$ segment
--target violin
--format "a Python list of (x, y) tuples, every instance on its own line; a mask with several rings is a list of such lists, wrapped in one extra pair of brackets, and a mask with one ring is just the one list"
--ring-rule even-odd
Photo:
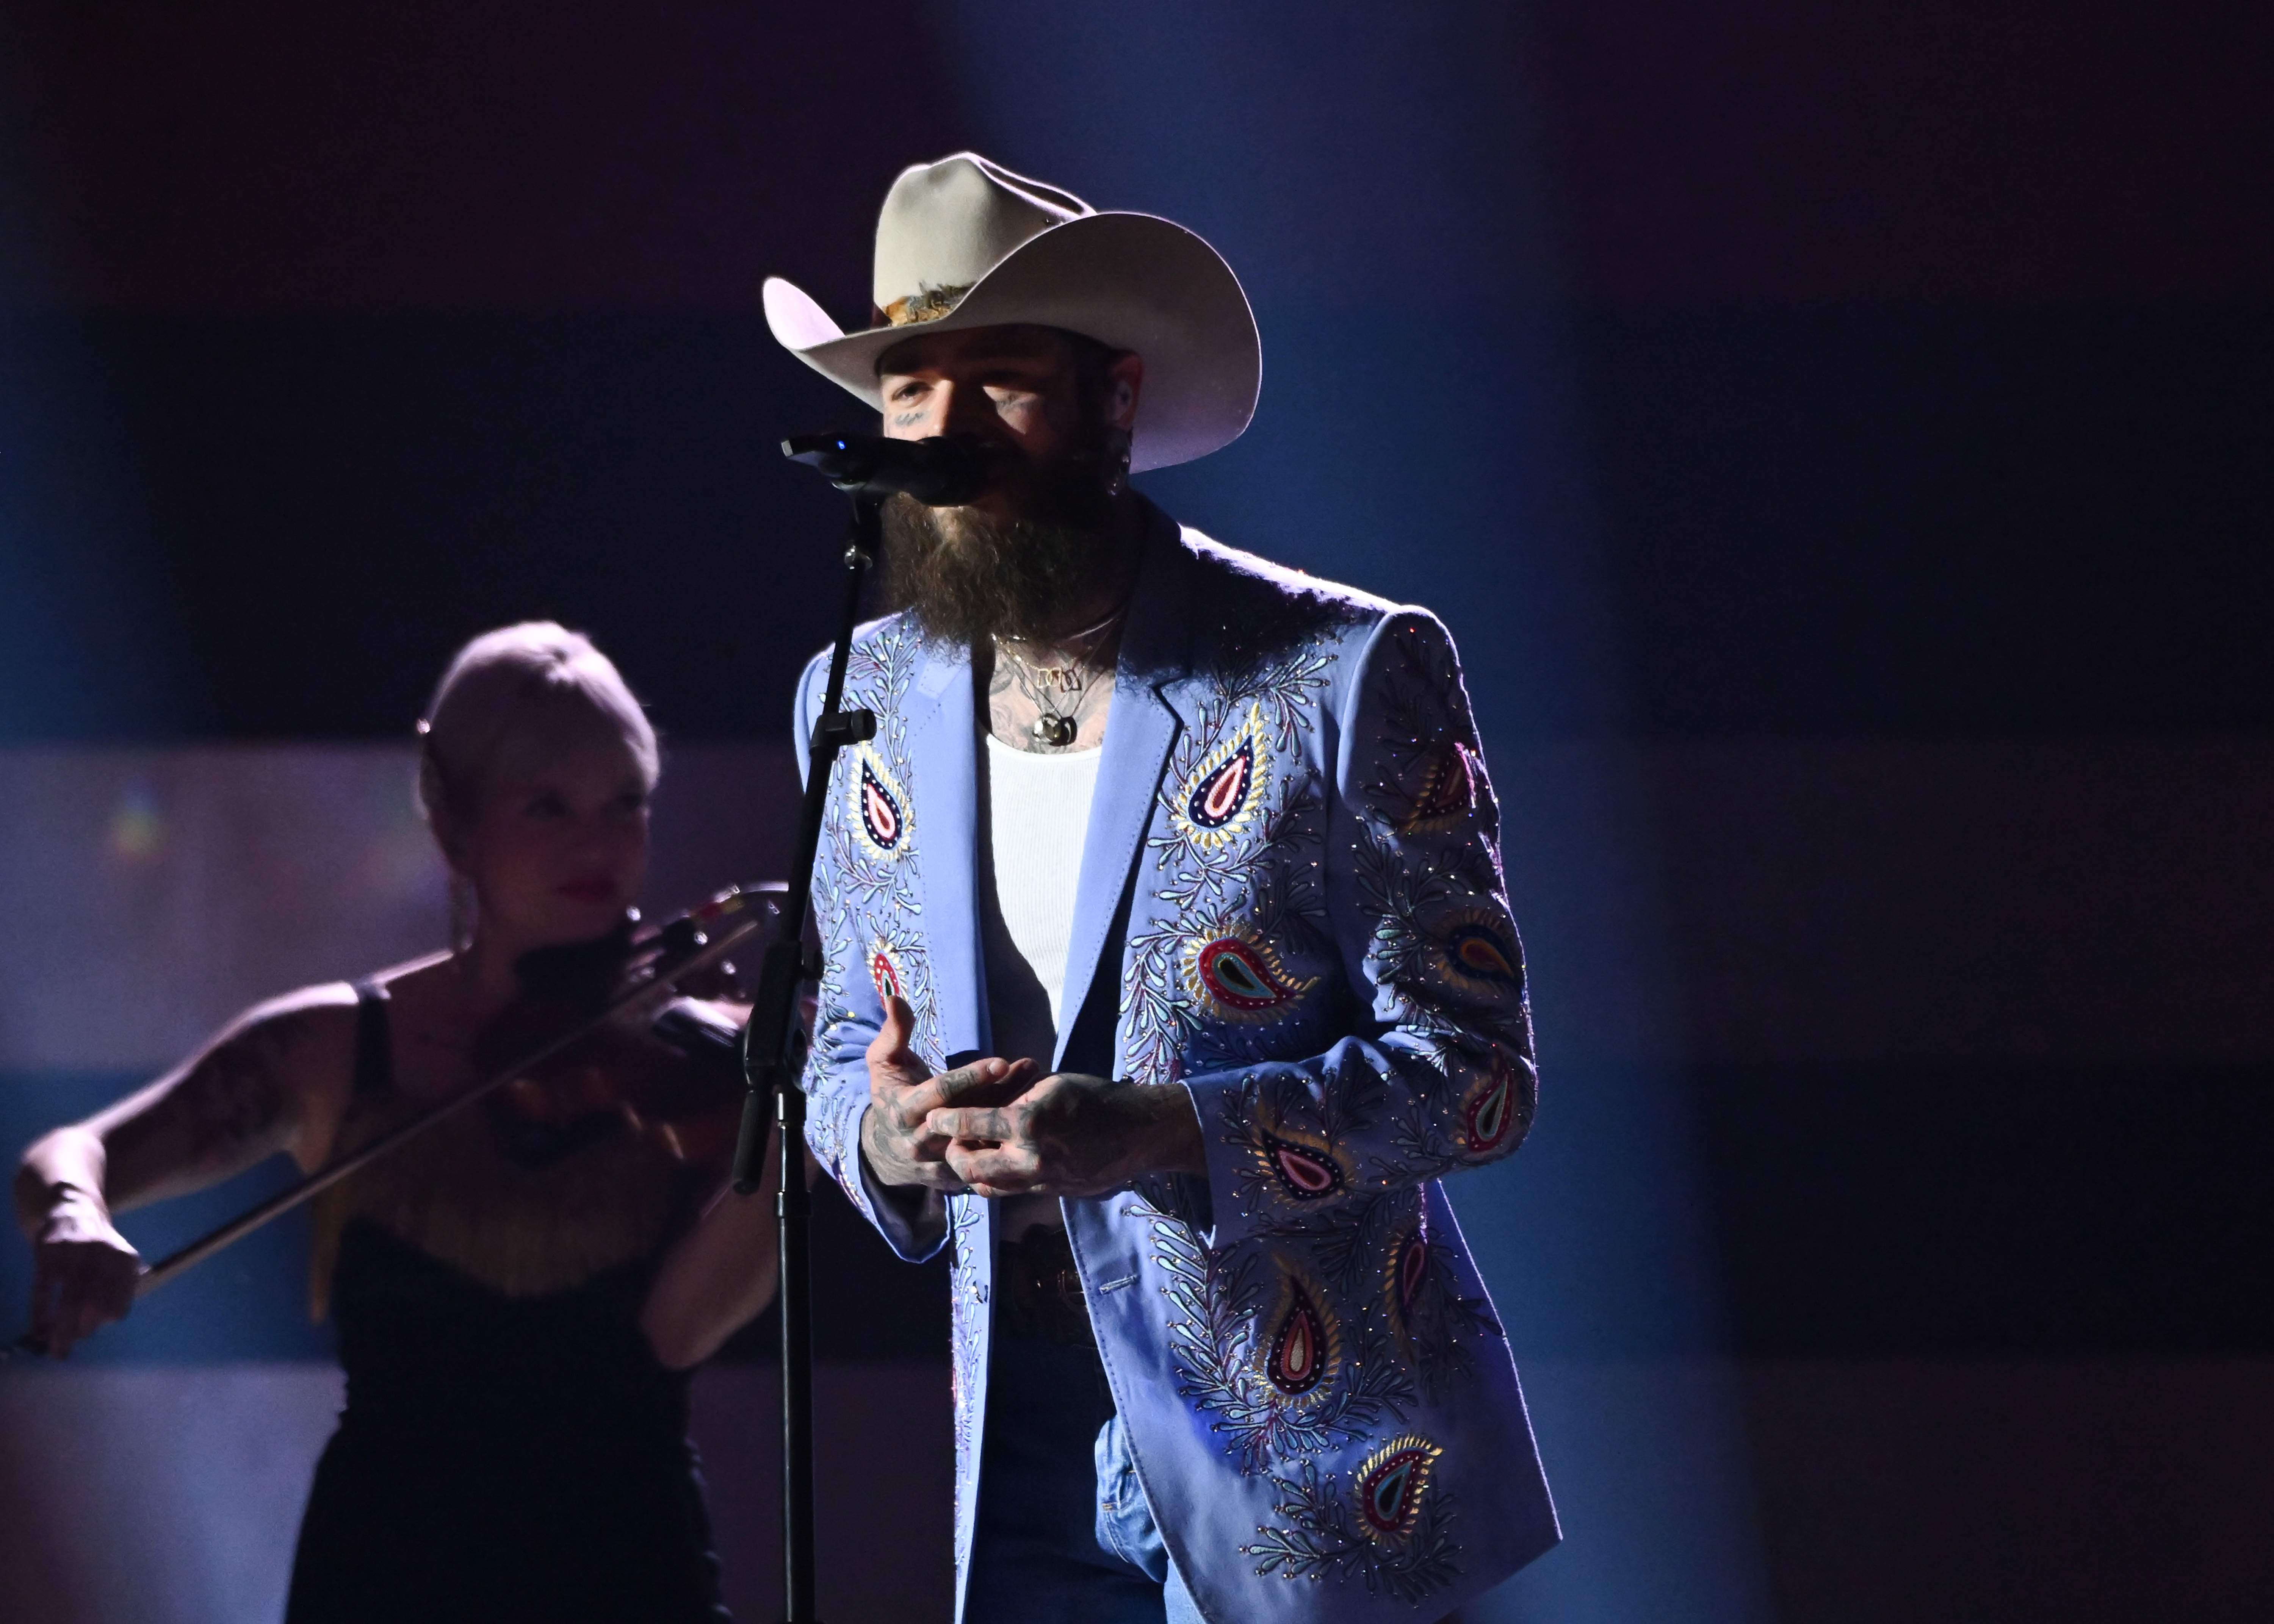
[[(701, 979), (761, 932), (775, 929), (779, 906), (773, 887), (731, 887), (648, 932), (632, 932), (621, 953), (610, 950), (615, 970), (600, 995), (587, 997), (581, 1015), (486, 1072), (476, 1086), (429, 1108), (158, 1261), (140, 1276), (135, 1295), (140, 1297), (377, 1160), (448, 1116), (479, 1105), (518, 1079), (543, 1079), (548, 1068), (611, 1022), (669, 998), (681, 985), (717, 986)], [(601, 957), (595, 944), (550, 951)]]
[[(722, 1173), (730, 1165), (747, 1087), (742, 1060), (742, 1029), (751, 1001), (732, 961), (722, 960), (665, 982), (674, 996), (651, 1014), (642, 1007), (593, 1023), (664, 932), (638, 925), (636, 917), (599, 941), (534, 950), (516, 963), (521, 994), (478, 1038), (472, 1056), (481, 1072), (516, 1071), (482, 1102), (486, 1128), (501, 1154), (526, 1168), (548, 1167), (607, 1135), (628, 1132), (656, 1146), (673, 1159)], [(553, 1047), (553, 1039), (572, 1029), (584, 1034), (537, 1065), (517, 1065), (516, 1058)]]
[[(485, 1108), (509, 1154), (518, 1132), (523, 1154), (561, 1154), (557, 1135), (624, 1124), (655, 1139), (693, 1164), (726, 1168), (731, 1162), (744, 1097), (739, 1020), (727, 1021), (709, 998), (747, 1007), (727, 955), (762, 932), (778, 929), (779, 886), (730, 887), (659, 926), (643, 929), (631, 920), (606, 939), (526, 954), (520, 965), (524, 994), (486, 1034), (477, 1050), (483, 1079), (471, 1089), (435, 1104), (165, 1257), (140, 1274), (134, 1295), (140, 1298), (463, 1109)], [(0, 1358), (45, 1349), (28, 1335), (0, 1352)], [(636, 1064), (626, 1064), (626, 1044), (648, 1044)]]

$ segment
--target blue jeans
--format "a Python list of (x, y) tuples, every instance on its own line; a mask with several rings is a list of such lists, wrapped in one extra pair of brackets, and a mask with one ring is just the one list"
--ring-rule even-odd
[(964, 1617), (967, 1624), (1202, 1624), (1202, 1617), (1171, 1560), (1138, 1479), (1094, 1348), (1019, 1334), (998, 1320), (995, 1330), (975, 1535)]

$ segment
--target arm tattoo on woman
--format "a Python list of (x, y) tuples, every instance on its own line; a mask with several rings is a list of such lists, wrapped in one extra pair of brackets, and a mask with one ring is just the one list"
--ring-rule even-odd
[(305, 1035), (297, 1021), (286, 1019), (272, 1022), (222, 1043), (202, 1060), (184, 1082), (183, 1090), (189, 1143), (195, 1155), (231, 1157), (266, 1141), (286, 1117), (290, 1098), (284, 1075)]

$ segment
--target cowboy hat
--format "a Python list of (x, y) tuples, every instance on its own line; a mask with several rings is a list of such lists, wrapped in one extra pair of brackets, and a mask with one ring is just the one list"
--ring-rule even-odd
[(1096, 211), (1073, 195), (1009, 171), (973, 153), (904, 169), (889, 192), (879, 217), (874, 260), (872, 326), (848, 335), (802, 290), (778, 276), (764, 283), (764, 304), (773, 337), (813, 368), (881, 410), (877, 363), (890, 348), (918, 334), (1017, 323), (1064, 328), (1141, 356), (1145, 365), (1144, 395), (1131, 452), (1134, 471), (1189, 462), (1231, 442), (1252, 420), (1260, 385), (1260, 341), (1253, 314), (1236, 277), (1220, 255), (1198, 236), (1163, 218), (1135, 213)]

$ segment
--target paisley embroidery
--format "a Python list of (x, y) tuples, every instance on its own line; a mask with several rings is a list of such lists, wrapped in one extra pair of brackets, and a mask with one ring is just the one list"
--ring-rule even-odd
[(887, 859), (898, 857), (907, 849), (910, 824), (907, 799), (880, 756), (873, 750), (863, 746), (855, 756), (855, 770), (847, 775), (854, 801), (852, 823), (861, 839), (875, 855)]
[(1256, 1575), (1292, 1579), (1359, 1579), (1369, 1596), (1386, 1595), (1415, 1605), (1461, 1576), (1460, 1546), (1452, 1535), (1457, 1515), (1451, 1493), (1432, 1490), (1427, 1478), (1441, 1450), (1416, 1434), (1395, 1439), (1366, 1460), (1346, 1492), (1313, 1461), (1304, 1460), (1291, 1473), (1270, 1479), (1280, 1499), (1274, 1508), (1288, 1526), (1259, 1525), (1255, 1541), (1239, 1549), (1256, 1560)]
[(1495, 1049), (1491, 1066), (1484, 1080), (1472, 1089), (1464, 1109), (1465, 1143), (1471, 1154), (1486, 1154), (1506, 1142), (1519, 1116), (1516, 1067), (1505, 1054)]
[(1430, 1248), (1425, 1228), (1417, 1227), (1394, 1249), (1390, 1267), (1390, 1292), (1400, 1314), (1409, 1314), (1427, 1277), (1430, 1260)]
[(929, 957), (918, 919), (896, 910), (894, 916), (866, 921), (867, 931), (849, 941), (847, 974), (866, 974), (880, 1008), (896, 996), (907, 1003), (915, 1019), (915, 1048), (930, 1061), (937, 1046), (937, 1011), (930, 980)]
[(870, 972), (880, 1004), (887, 1004), (895, 996), (905, 998), (904, 981), (895, 951), (879, 939), (871, 945), (869, 962)]
[(1299, 1202), (1317, 1199), (1338, 1194), (1345, 1183), (1342, 1169), (1330, 1154), (1290, 1142), (1265, 1131), (1260, 1135), (1270, 1165), (1287, 1194)]
[(1376, 1541), (1402, 1541), (1416, 1524), (1433, 1464), (1442, 1454), (1442, 1448), (1416, 1434), (1407, 1433), (1382, 1445), (1359, 1468), (1354, 1485), (1361, 1527)]
[[(913, 1047), (936, 1067), (940, 1060), (938, 1021), (929, 986), (921, 896), (916, 889), (904, 724), (899, 704), (918, 665), (922, 643), (904, 622), (889, 620), (855, 642), (847, 665), (844, 704), (868, 710), (877, 717), (877, 738), (839, 755), (813, 878), (815, 917), (825, 948), (806, 1083), (812, 1100), (808, 1140), (860, 1211), (870, 1211), (857, 1165), (846, 1158), (866, 1105), (866, 1090), (837, 1086), (849, 1026), (862, 1022), (861, 984), (877, 984), (877, 951), (883, 950), (899, 992), (916, 1012)], [(881, 790), (881, 801), (867, 793), (872, 783)]]
[(1171, 804), (1172, 822), (1177, 831), (1203, 853), (1228, 846), (1254, 821), (1263, 801), (1270, 772), (1270, 759), (1264, 741), (1262, 719), (1258, 706), (1251, 703), (1247, 714), (1231, 738), (1203, 757)]
[(1337, 1222), (1335, 1214), (1352, 1193), (1352, 1173), (1343, 1147), (1368, 1145), (1384, 1095), (1384, 1082), (1363, 1056), (1331, 1067), (1328, 1086), (1314, 1091), (1301, 1072), (1268, 1072), (1245, 1077), (1236, 1093), (1216, 1101), (1216, 1120), (1224, 1130), (1220, 1142), (1236, 1154), (1229, 1169), (1231, 1188), (1217, 1194), (1218, 1211), (1228, 1202), (1263, 1234), (1314, 1236)]
[(1486, 1299), (1462, 1297), (1457, 1266), (1431, 1235), (1425, 1213), (1416, 1213), (1390, 1230), (1380, 1279), (1380, 1304), (1395, 1342), (1425, 1392), (1433, 1400), (1473, 1369), (1470, 1346), (1480, 1339), (1502, 1335)]
[[(1209, 1425), (1243, 1475), (1266, 1470), (1271, 1463), (1360, 1443), (1376, 1431), (1386, 1411), (1402, 1422), (1416, 1395), (1412, 1374), (1367, 1315), (1346, 1333), (1333, 1297), (1295, 1254), (1211, 1254), (1186, 1223), (1154, 1207), (1132, 1207), (1125, 1214), (1147, 1219), (1154, 1233), (1169, 1313), (1166, 1327), (1180, 1395), (1213, 1417)], [(1276, 1290), (1264, 1273), (1276, 1267)]]
[(1254, 741), (1252, 733), (1242, 733), (1231, 755), (1205, 777), (1186, 801), (1187, 816), (1199, 826), (1210, 830), (1223, 828), (1244, 806), (1254, 778), (1255, 764)]
[(1287, 1303), (1268, 1350), (1264, 1372), (1271, 1384), (1284, 1393), (1299, 1395), (1317, 1387), (1329, 1366), (1327, 1327), (1311, 1296), (1299, 1283), (1291, 1283)]
[(1438, 832), (1455, 827), (1472, 812), (1477, 803), (1479, 763), (1473, 751), (1457, 741), (1439, 746), (1427, 758), (1421, 788), (1398, 830), (1405, 835)]
[(1213, 1018), (1238, 1021), (1270, 1018), (1316, 984), (1316, 976), (1297, 980), (1286, 972), (1270, 944), (1254, 932), (1234, 928), (1224, 934), (1200, 936), (1186, 945), (1185, 979), (1196, 1001)]
[(1424, 1288), (1428, 1284), (1432, 1257), (1425, 1215), (1418, 1212), (1398, 1224), (1389, 1236), (1380, 1278), (1381, 1299), (1387, 1320), (1407, 1359), (1419, 1363), (1423, 1352), (1416, 1335), (1418, 1311), (1423, 1306)]
[(1441, 946), (1448, 967), (1460, 980), (1476, 985), (1510, 989), (1522, 988), (1523, 977), (1520, 957), (1509, 938), (1503, 935), (1495, 920), (1480, 913), (1457, 921), (1444, 934)]

